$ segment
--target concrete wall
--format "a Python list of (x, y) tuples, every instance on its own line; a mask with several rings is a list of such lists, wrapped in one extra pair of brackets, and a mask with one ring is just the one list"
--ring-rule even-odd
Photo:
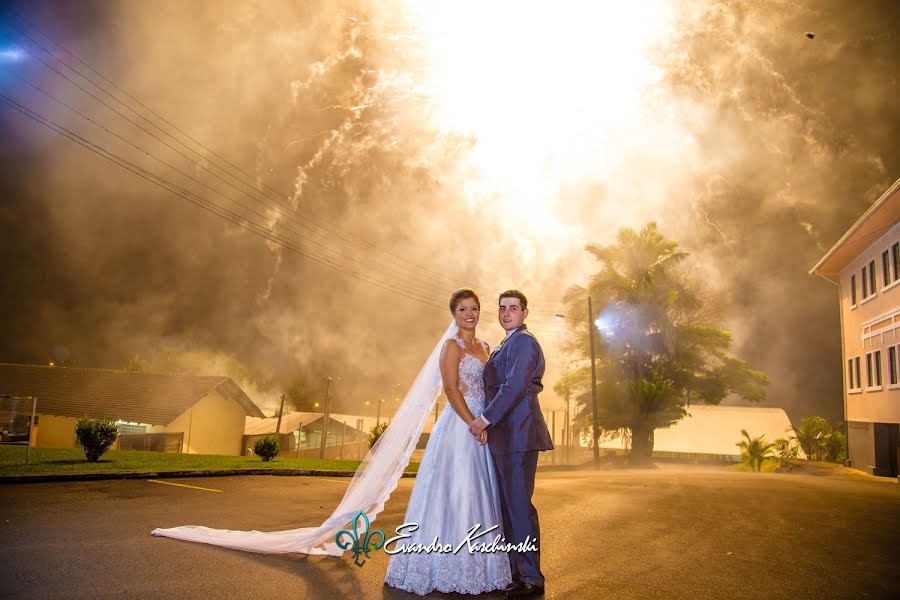
[(79, 419), (74, 417), (65, 417), (39, 414), (36, 436), (36, 446), (54, 448), (70, 448), (77, 447), (75, 440), (75, 426)]
[(245, 410), (235, 402), (225, 398), (214, 390), (164, 428), (164, 432), (184, 432), (183, 453), (223, 455), (240, 455), (246, 415)]
[(871, 423), (850, 421), (848, 424), (848, 455), (850, 458), (852, 468), (872, 474), (875, 467), (875, 451), (873, 426)]

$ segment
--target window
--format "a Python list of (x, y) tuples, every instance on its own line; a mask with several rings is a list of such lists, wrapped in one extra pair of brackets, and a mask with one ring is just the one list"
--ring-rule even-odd
[(856, 276), (856, 275), (852, 273), (850, 280), (851, 306), (856, 306), (857, 302)]
[(860, 373), (860, 359), (858, 356), (848, 359), (847, 364), (848, 371), (847, 375), (848, 385), (848, 391), (852, 392), (856, 391), (858, 392), (861, 388)]
[(847, 381), (848, 389), (852, 390), (856, 387), (854, 386), (853, 369), (853, 359), (848, 359), (847, 364)]
[(891, 282), (891, 277), (890, 258), (889, 251), (885, 250), (882, 254), (882, 264), (883, 286), (884, 287), (888, 286)]
[(869, 262), (870, 289), (870, 293), (873, 295), (875, 294), (877, 289), (876, 286), (875, 260), (874, 259)]
[(900, 381), (898, 378), (898, 373), (897, 354), (898, 346), (892, 346), (888, 348), (889, 378), (889, 385), (897, 385)]
[(866, 385), (867, 389), (880, 389), (882, 385), (881, 351), (879, 350), (865, 354), (866, 368)]
[(896, 280), (900, 279), (900, 242), (896, 242), (892, 247), (893, 278), (896, 282)]
[(869, 296), (868, 289), (868, 285), (867, 268), (865, 265), (862, 269), (861, 275), (862, 299), (864, 300)]
[(880, 387), (883, 385), (882, 376), (882, 370), (881, 351), (879, 350), (874, 352), (874, 360), (875, 382), (875, 387)]

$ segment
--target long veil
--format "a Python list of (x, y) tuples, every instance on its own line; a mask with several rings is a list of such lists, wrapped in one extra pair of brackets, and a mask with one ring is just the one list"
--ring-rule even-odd
[(439, 359), (443, 343), (457, 332), (455, 321), (448, 328), (430, 354), (389, 425), (368, 453), (355, 473), (343, 498), (330, 517), (320, 526), (273, 532), (221, 530), (200, 526), (184, 526), (153, 530), (152, 535), (161, 536), (266, 554), (293, 553), (339, 556), (344, 552), (335, 542), (335, 536), (339, 530), (346, 527), (360, 511), (365, 512), (370, 522), (380, 513), (409, 462), (425, 423), (441, 390)]

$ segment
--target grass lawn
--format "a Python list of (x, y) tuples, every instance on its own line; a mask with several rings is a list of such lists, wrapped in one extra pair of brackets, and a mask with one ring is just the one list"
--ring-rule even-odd
[[(141, 472), (187, 471), (195, 470), (270, 469), (307, 469), (330, 470), (354, 472), (361, 462), (354, 460), (324, 460), (308, 458), (277, 458), (269, 463), (253, 456), (226, 456), (183, 454), (139, 451), (109, 451), (96, 463), (86, 462), (83, 449), (31, 448), (30, 464), (24, 465), (26, 448), (19, 446), (0, 446), (0, 476), (8, 475), (68, 473)], [(414, 473), (417, 469), (418, 463), (411, 463), (405, 471)]]

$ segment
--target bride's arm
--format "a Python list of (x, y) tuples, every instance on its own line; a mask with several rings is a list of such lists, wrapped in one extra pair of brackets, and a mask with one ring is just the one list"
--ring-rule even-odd
[(440, 368), (444, 391), (451, 406), (457, 414), (467, 425), (473, 421), (474, 417), (467, 405), (462, 394), (459, 390), (458, 380), (459, 362), (461, 358), (461, 348), (452, 340), (446, 340), (440, 358)]

